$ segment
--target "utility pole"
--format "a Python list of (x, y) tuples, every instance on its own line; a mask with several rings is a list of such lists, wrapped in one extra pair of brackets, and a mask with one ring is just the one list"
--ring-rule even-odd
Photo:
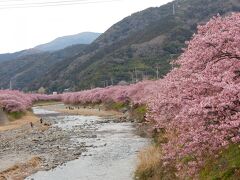
[(134, 73), (130, 71), (129, 74), (130, 72), (131, 76), (132, 84), (134, 83)]
[(111, 77), (111, 84), (113, 87), (113, 77)]
[(157, 74), (157, 79), (159, 79), (159, 65), (157, 65), (156, 76)]
[(170, 54), (170, 62), (172, 70), (174, 67), (174, 61), (173, 57), (174, 59), (174, 54)]
[(9, 87), (10, 90), (12, 90), (12, 80), (10, 80)]
[(144, 72), (142, 70), (142, 80), (146, 79), (145, 78)]
[(135, 79), (136, 77), (135, 81), (136, 79), (136, 84), (138, 80), (137, 77), (137, 73), (136, 68), (134, 68), (135, 74)]
[(175, 5), (173, 1), (173, 15), (174, 17), (176, 13), (175, 10)]

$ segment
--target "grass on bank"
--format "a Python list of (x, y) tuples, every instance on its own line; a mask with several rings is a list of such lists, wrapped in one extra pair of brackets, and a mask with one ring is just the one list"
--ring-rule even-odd
[(138, 156), (138, 161), (137, 169), (135, 172), (135, 180), (174, 180), (172, 179), (176, 180), (177, 178), (175, 175), (175, 170), (173, 167), (167, 166), (169, 167), (164, 167), (161, 161), (161, 156), (162, 156), (161, 152), (161, 148), (157, 146), (152, 145), (141, 151)]
[(7, 117), (9, 121), (13, 121), (19, 119), (21, 119), (25, 114), (26, 116), (26, 112), (8, 112), (7, 115)]
[(108, 109), (109, 109), (117, 111), (122, 112), (128, 111), (131, 118), (132, 119), (133, 119), (140, 123), (145, 121), (145, 117), (147, 112), (147, 106), (145, 105), (135, 105), (131, 107), (129, 104), (130, 103), (118, 102), (111, 102), (113, 103), (109, 103), (104, 106)]
[[(167, 134), (163, 131), (154, 132), (153, 130), (152, 135), (153, 145), (143, 150), (139, 153), (138, 158), (139, 163), (135, 172), (135, 179), (140, 180), (174, 180), (178, 179), (175, 174), (176, 171), (174, 163), (168, 167), (164, 167), (161, 161), (162, 154), (161, 153), (161, 145), (167, 143)], [(227, 148), (223, 149), (213, 156), (205, 156), (205, 163), (204, 167), (200, 170), (198, 176), (197, 174), (198, 179), (203, 180), (240, 180), (240, 144), (230, 144)], [(187, 162), (190, 159), (186, 159)], [(193, 179), (190, 176), (189, 179)]]
[(146, 105), (140, 105), (133, 107), (131, 111), (131, 116), (138, 120), (138, 122), (143, 122), (147, 119), (145, 117), (147, 112), (147, 108)]
[[(240, 144), (232, 144), (227, 148), (219, 152), (218, 157), (206, 157), (206, 163), (199, 173), (198, 179), (203, 180), (240, 180)], [(177, 178), (175, 175), (176, 170), (174, 166), (170, 167), (163, 167), (161, 160), (161, 147), (155, 143), (155, 145), (150, 146), (139, 153), (138, 158), (139, 163), (135, 172), (135, 179), (138, 180), (172, 180), (172, 179), (176, 180)], [(193, 179), (190, 176), (189, 179)]]
[(217, 157), (212, 157), (208, 159), (206, 164), (202, 170), (200, 172), (200, 179), (203, 180), (239, 180), (240, 178), (240, 145), (238, 144), (234, 144), (236, 145), (231, 145), (226, 149), (220, 152), (219, 156)]
[(105, 103), (104, 105), (107, 110), (110, 110), (121, 111), (125, 109), (128, 110), (129, 108), (129, 104), (128, 103), (120, 102), (108, 102), (110, 103)]
[(61, 103), (60, 101), (37, 101), (39, 102), (35, 102), (33, 106), (42, 106), (53, 105)]

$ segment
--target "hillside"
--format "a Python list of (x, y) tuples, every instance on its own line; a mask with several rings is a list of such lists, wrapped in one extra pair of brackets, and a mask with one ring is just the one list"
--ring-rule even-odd
[(61, 37), (58, 38), (48, 43), (36, 46), (34, 49), (36, 50), (43, 51), (55, 51), (66, 48), (66, 47), (78, 44), (90, 44), (102, 34), (100, 33), (88, 32), (85, 32), (77, 34)]
[[(235, 11), (240, 11), (240, 5), (239, 0), (181, 0), (174, 1), (177, 13), (173, 16), (173, 4), (169, 3), (158, 8), (150, 8), (132, 15), (115, 24), (87, 48), (88, 53), (73, 60), (60, 62), (62, 69), (58, 68), (57, 75), (55, 68), (50, 70), (45, 77), (28, 85), (30, 90), (35, 84), (37, 88), (41, 86), (48, 87), (50, 91), (56, 90), (54, 87), (70, 88), (74, 90), (85, 89), (96, 86), (103, 86), (105, 80), (110, 84), (112, 79), (114, 84), (122, 80), (128, 81), (132, 81), (132, 76), (137, 75), (137, 79), (142, 79), (143, 76), (148, 76), (150, 79), (156, 77), (156, 66), (159, 65), (160, 72), (160, 76), (165, 75), (171, 68), (170, 61), (181, 53), (181, 49), (185, 46), (185, 41), (189, 39), (195, 31), (198, 24), (208, 21), (211, 17), (217, 14), (226, 14)], [(69, 86), (63, 86), (65, 81), (69, 82)], [(136, 67), (137, 73), (133, 72)]]
[[(58, 61), (53, 65), (47, 67), (44, 71), (44, 76), (29, 80), (29, 73), (24, 72), (24, 66), (22, 72), (18, 72), (22, 75), (17, 81), (23, 81), (21, 87), (25, 90), (35, 90), (41, 87), (46, 87), (50, 91), (61, 91), (66, 88), (70, 88), (73, 90), (87, 89), (91, 87), (102, 86), (105, 84), (117, 83), (122, 80), (129, 82), (139, 80), (143, 78), (156, 78), (156, 67), (159, 66), (159, 76), (161, 77), (167, 73), (171, 68), (170, 62), (178, 56), (182, 52), (182, 48), (185, 47), (185, 41), (189, 39), (196, 30), (197, 25), (208, 21), (213, 16), (219, 14), (223, 15), (235, 11), (240, 11), (240, 0), (178, 0), (156, 8), (150, 8), (127, 17), (114, 25), (91, 44), (86, 47), (83, 52), (75, 56), (67, 57), (64, 60)], [(10, 68), (13, 76), (18, 73), (10, 65), (5, 71)], [(5, 88), (10, 79), (4, 78), (5, 83), (0, 85)], [(173, 2), (175, 6), (175, 14), (173, 14)], [(3, 74), (1, 69), (0, 74), (1, 80)]]
[(23, 50), (18, 52), (12, 53), (10, 53), (0, 54), (0, 62), (4, 62), (17, 59), (27, 55), (38, 54), (36, 53), (41, 53), (42, 51), (34, 49), (26, 49), (28, 50)]
[(55, 66), (58, 63), (68, 58), (70, 59), (79, 56), (84, 50), (86, 46), (87, 45), (74, 45), (64, 49), (53, 52), (45, 52), (34, 54), (26, 55), (19, 58), (10, 60), (5, 62), (0, 62), (0, 66), (5, 68), (0, 68), (0, 78), (1, 76), (0, 87), (2, 87), (9, 88), (9, 84), (11, 79), (12, 87), (15, 89), (21, 89), (25, 90), (26, 84), (27, 84), (45, 76), (45, 74), (50, 68)]

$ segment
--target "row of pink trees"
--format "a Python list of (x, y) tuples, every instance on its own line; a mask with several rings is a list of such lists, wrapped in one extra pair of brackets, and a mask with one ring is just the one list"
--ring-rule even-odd
[(81, 92), (67, 93), (62, 95), (62, 101), (67, 104), (91, 103), (112, 102), (130, 102), (134, 104), (146, 104), (149, 96), (150, 98), (154, 91), (153, 90), (154, 82), (152, 81), (142, 81), (144, 82), (139, 82), (139, 83), (126, 86), (110, 86), (106, 88), (98, 88), (90, 90), (80, 91)]
[(8, 112), (15, 112), (24, 111), (29, 108), (31, 107), (32, 103), (31, 97), (27, 96), (23, 93), (18, 91), (2, 90), (0, 90), (0, 107), (4, 110)]
[(240, 140), (240, 12), (224, 18), (218, 17), (214, 18), (204, 26), (198, 27), (198, 32), (188, 44), (188, 47), (183, 54), (176, 62), (177, 67), (162, 80), (158, 82), (158, 94), (149, 104), (149, 117), (157, 122), (158, 128), (163, 128), (170, 137), (168, 143), (163, 145), (164, 153), (164, 161), (167, 163), (173, 161), (177, 162), (179, 170), (186, 169), (178, 172), (187, 172), (191, 175), (195, 174), (204, 163), (204, 156), (207, 154), (212, 155), (217, 151), (225, 147), (230, 143), (238, 143)]
[[(194, 175), (204, 163), (204, 155), (208, 154), (212, 154), (231, 143), (238, 143), (240, 140), (240, 14), (236, 13), (228, 17), (222, 18), (217, 16), (211, 20), (206, 25), (198, 27), (198, 33), (194, 35), (191, 41), (187, 43), (188, 47), (175, 63), (176, 67), (167, 76), (160, 80), (156, 81), (147, 81), (127, 86), (117, 86), (105, 88), (101, 88), (63, 95), (63, 102), (68, 103), (104, 102), (111, 101), (120, 102), (129, 101), (135, 104), (147, 104), (149, 109), (148, 116), (149, 120), (153, 120), (159, 129), (164, 129), (168, 137), (168, 143), (163, 145), (163, 161), (167, 164), (173, 161), (177, 164), (178, 172), (188, 172), (188, 175)], [(179, 173), (180, 177), (185, 175)], [(179, 171), (184, 169), (186, 171)]]
[(52, 100), (59, 101), (61, 100), (61, 96), (59, 95), (51, 95), (33, 94), (26, 94), (19, 91), (5, 90), (0, 90), (0, 106), (4, 111), (9, 112), (21, 112), (25, 111), (30, 108), (34, 102), (41, 101), (47, 101)]

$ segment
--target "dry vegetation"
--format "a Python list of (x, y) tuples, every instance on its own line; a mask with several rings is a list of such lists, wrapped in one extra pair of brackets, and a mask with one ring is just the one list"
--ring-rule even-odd
[(31, 174), (37, 170), (40, 166), (42, 161), (41, 158), (37, 157), (33, 157), (28, 161), (24, 163), (18, 164), (15, 165), (9, 168), (2, 172), (0, 172), (0, 180), (14, 179), (15, 180), (21, 180), (28, 176), (30, 174)]
[(161, 178), (161, 180), (168, 180), (177, 179), (174, 173), (175, 172), (174, 168), (170, 167), (163, 167), (161, 160), (162, 155), (160, 147), (151, 145), (153, 146), (148, 147), (140, 152), (138, 156), (138, 161), (137, 169), (135, 173), (135, 179), (142, 180), (159, 180), (160, 176)]
[(0, 132), (3, 131), (14, 129), (18, 128), (22, 126), (30, 123), (31, 122), (35, 124), (38, 122), (39, 118), (35, 116), (32, 112), (28, 111), (25, 114), (18, 119), (14, 119), (11, 115), (11, 117), (8, 117), (10, 121), (10, 122), (2, 126), (0, 126)]

